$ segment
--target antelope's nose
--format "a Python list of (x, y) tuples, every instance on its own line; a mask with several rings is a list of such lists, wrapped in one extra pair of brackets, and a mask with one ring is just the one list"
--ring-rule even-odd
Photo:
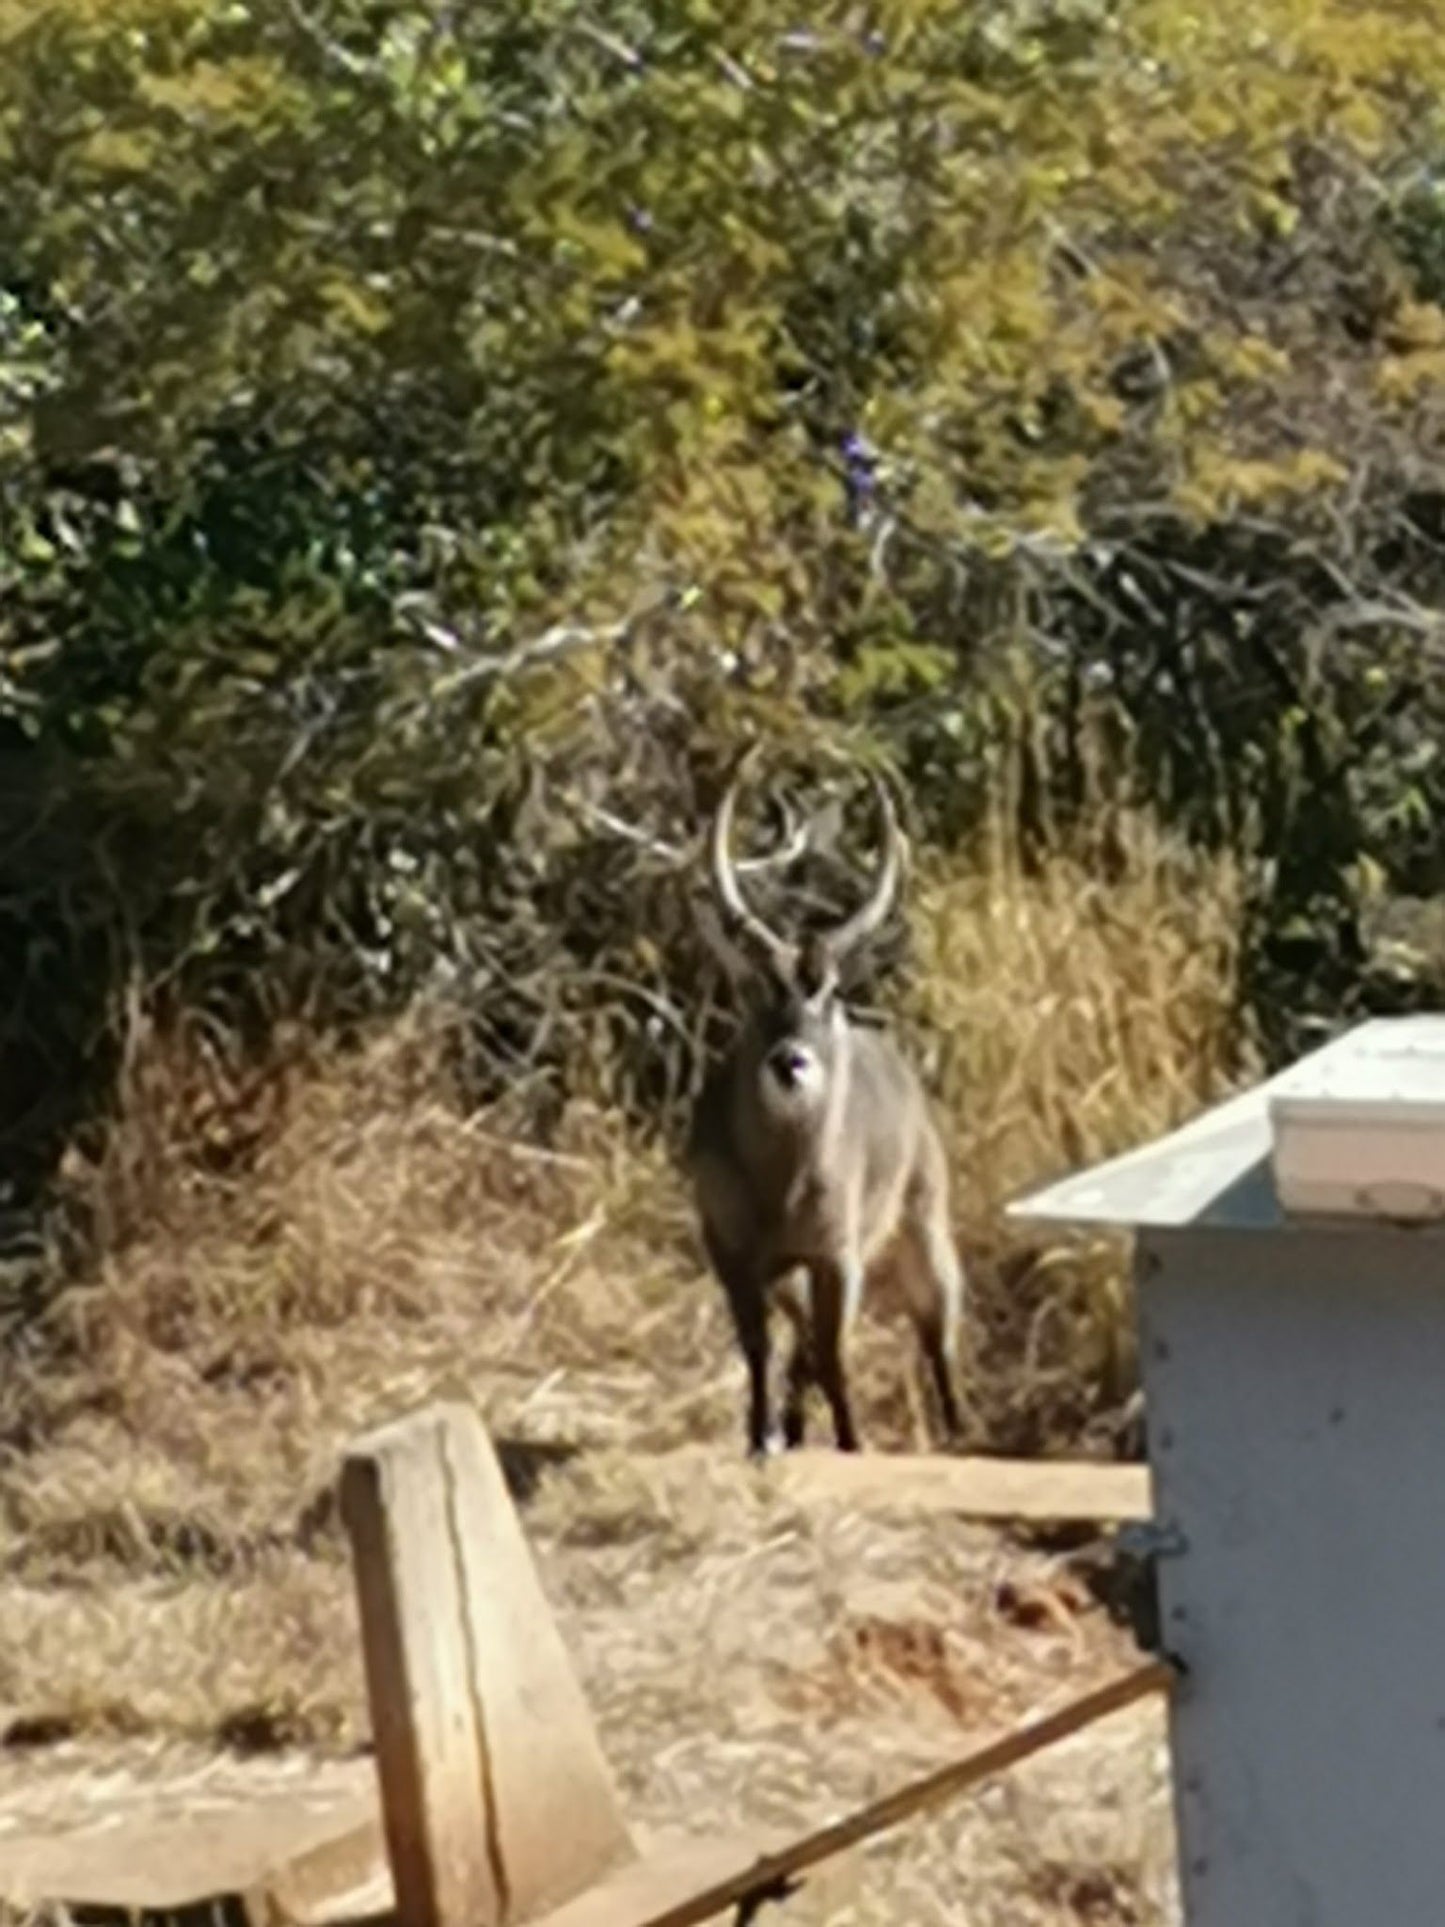
[(770, 1071), (785, 1088), (792, 1089), (802, 1082), (810, 1067), (811, 1059), (808, 1052), (798, 1045), (789, 1043), (777, 1046), (768, 1059)]

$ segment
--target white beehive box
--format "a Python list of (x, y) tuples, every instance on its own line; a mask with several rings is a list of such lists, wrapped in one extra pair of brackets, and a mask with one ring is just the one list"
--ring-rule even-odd
[(1357, 1047), (1320, 1053), (1274, 1081), (1267, 1096), (1276, 1197), (1285, 1213), (1358, 1216), (1415, 1221), (1445, 1218), (1445, 1032), (1428, 1022), (1391, 1027), (1367, 1026), (1348, 1040)]
[(1445, 1560), (1439, 1553), (1445, 1442), (1440, 1393), (1445, 1331), (1445, 1014), (1374, 1019), (1166, 1136), (1013, 1204), (1010, 1215), (1046, 1223), (1132, 1228), (1155, 1532), (1150, 1543), (1161, 1641), (1187, 1671), (1169, 1701), (1169, 1736), (1182, 1914), (1189, 1927), (1438, 1927), (1445, 1921), (1445, 1834), (1439, 1814), (1445, 1771), (1445, 1694), (1438, 1685), (1445, 1634)]

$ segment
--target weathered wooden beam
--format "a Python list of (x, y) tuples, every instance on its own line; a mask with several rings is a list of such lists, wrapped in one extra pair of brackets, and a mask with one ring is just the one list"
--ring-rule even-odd
[(801, 1502), (840, 1500), (861, 1510), (880, 1512), (935, 1511), (982, 1520), (1127, 1522), (1151, 1517), (1151, 1481), (1148, 1466), (1088, 1461), (1028, 1461), (986, 1457), (876, 1453), (849, 1454), (819, 1449), (783, 1454), (765, 1469), (785, 1493)]
[(130, 1781), (80, 1774), (48, 1803), (37, 1802), (30, 1821), (0, 1825), (0, 1902), (19, 1913), (51, 1906), (90, 1917), (223, 1916), (272, 1927), (279, 1921), (311, 1924), (367, 1911), (353, 1897), (368, 1894), (390, 1905), (390, 1886), (374, 1781), (367, 1761), (316, 1764), (303, 1782), (270, 1774), (264, 1766), (218, 1785), (214, 1776), (193, 1771)]
[(384, 1426), (353, 1444), (342, 1465), (342, 1512), (352, 1545), (386, 1837), (400, 1927), (500, 1927), (557, 1906), (637, 1856), (612, 1780), (488, 1436), (476, 1412), (461, 1402), (443, 1402)]
[[(307, 1851), (270, 1861), (264, 1878), (240, 1898), (246, 1921), (257, 1927), (348, 1927), (394, 1913), (394, 1891), (379, 1808), (373, 1788), (373, 1811), (365, 1822), (346, 1833), (319, 1842)], [(219, 1910), (213, 1910), (216, 1920), (223, 1917)]]

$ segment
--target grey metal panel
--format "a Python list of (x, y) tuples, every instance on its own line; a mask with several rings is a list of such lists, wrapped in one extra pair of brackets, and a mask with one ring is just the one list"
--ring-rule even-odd
[[(1298, 1063), (1280, 1075), (1205, 1112), (1168, 1136), (1009, 1203), (1007, 1215), (1025, 1221), (1167, 1227), (1198, 1223), (1266, 1229), (1282, 1222), (1269, 1165), (1271, 1146), (1268, 1100), (1277, 1083), (1298, 1073)], [(1336, 1038), (1300, 1062), (1318, 1064), (1332, 1057), (1370, 1050), (1389, 1035), (1411, 1027), (1445, 1032), (1445, 1019), (1429, 1014), (1369, 1021)]]
[(1176, 1816), (1187, 1927), (1441, 1927), (1445, 1920), (1445, 1289), (1445, 1258), (1404, 1232), (1344, 1238), (1332, 1231), (1307, 1229), (1273, 1237), (1187, 1230), (1145, 1234), (1140, 1247), (1141, 1335), (1157, 1522), (1180, 1529), (1186, 1549), (1159, 1562), (1163, 1638), (1191, 1669), (1171, 1711)]

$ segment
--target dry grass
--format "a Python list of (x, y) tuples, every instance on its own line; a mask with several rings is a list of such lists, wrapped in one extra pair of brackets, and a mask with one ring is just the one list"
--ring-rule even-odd
[[(519, 1142), (503, 1114), (465, 1115), (450, 1084), (447, 1023), (423, 1015), (326, 1064), (284, 1045), (263, 1072), (248, 1072), (200, 1025), (153, 1034), (137, 1019), (118, 1117), (95, 1160), (74, 1159), (68, 1178), (78, 1232), (44, 1328), (31, 1327), (0, 1395), (0, 1721), (11, 1733), (0, 1789), (73, 1769), (69, 1753), (17, 1745), (71, 1734), (85, 1759), (123, 1745), (348, 1748), (364, 1735), (364, 1709), (345, 1552), (330, 1503), (333, 1468), (348, 1434), (428, 1395), (459, 1389), (478, 1402), (521, 1477), (542, 1468), (527, 1525), (633, 1807), (645, 1819), (686, 1824), (789, 1823), (823, 1814), (1119, 1663), (1123, 1643), (1048, 1554), (954, 1527), (792, 1510), (739, 1460), (741, 1382), (717, 1292), (700, 1270), (683, 1197), (660, 1152), (638, 1150), (604, 1117), (577, 1113), (547, 1151)], [(1240, 1056), (1233, 1014), (1234, 881), (1134, 830), (1108, 888), (1062, 858), (1028, 879), (999, 862), (963, 879), (921, 879), (918, 923), (926, 966), (915, 1001), (956, 1154), (960, 1233), (976, 1279), (977, 1413), (997, 1444), (1078, 1444), (1128, 1390), (1131, 1355), (1120, 1252), (1106, 1240), (1055, 1248), (1000, 1232), (998, 1202), (1021, 1184), (1156, 1132), (1219, 1091)], [(877, 1850), (813, 1894), (798, 1919), (1158, 1922), (1171, 1918), (1157, 1725), (1141, 1713), (1028, 1769), (989, 1796)], [(858, 1347), (863, 1419), (877, 1445), (912, 1443), (921, 1405), (911, 1360), (876, 1326)]]
[(1011, 1452), (1076, 1449), (1092, 1423), (1103, 1433), (1136, 1378), (1125, 1244), (1109, 1234), (1060, 1238), (1005, 1224), (999, 1206), (1020, 1191), (1156, 1137), (1218, 1098), (1256, 1066), (1236, 998), (1243, 879), (1228, 861), (1200, 857), (1138, 818), (1112, 822), (1100, 848), (1056, 858), (1025, 875), (1002, 836), (991, 843), (977, 868), (925, 881), (917, 902), (921, 969), (912, 1007), (928, 1040), (925, 1065), (950, 1127), (960, 1234), (976, 1279), (974, 1333), (982, 1405), (990, 1445)]

